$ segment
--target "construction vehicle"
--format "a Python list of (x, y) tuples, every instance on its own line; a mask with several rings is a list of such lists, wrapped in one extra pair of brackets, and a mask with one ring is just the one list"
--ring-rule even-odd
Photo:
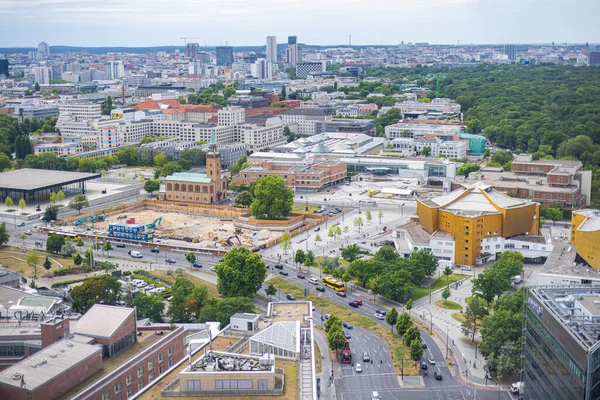
[(119, 219), (126, 219), (127, 217), (127, 215), (120, 215), (116, 218)]
[(158, 223), (159, 226), (162, 220), (162, 216), (156, 219), (151, 223), (144, 225), (147, 227), (145, 228), (154, 229)]
[(97, 214), (93, 214), (93, 215), (86, 217), (74, 222), (74, 226), (79, 226), (88, 221), (93, 225), (95, 221), (96, 222), (100, 222), (105, 220), (105, 217)]
[(352, 356), (350, 346), (350, 342), (347, 338), (344, 346), (341, 350), (341, 360), (342, 364), (352, 364)]
[(242, 230), (241, 228), (237, 228), (236, 226), (235, 230), (235, 234), (237, 235), (242, 234)]

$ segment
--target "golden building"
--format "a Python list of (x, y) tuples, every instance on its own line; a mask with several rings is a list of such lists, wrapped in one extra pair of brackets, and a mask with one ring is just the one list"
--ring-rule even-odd
[[(448, 232), (455, 240), (454, 260), (455, 264), (470, 265), (479, 264), (493, 258), (497, 252), (504, 251), (503, 239), (521, 235), (539, 235), (539, 204), (525, 199), (513, 198), (495, 190), (490, 186), (479, 182), (473, 185), (466, 185), (445, 195), (427, 199), (417, 199), (417, 208), (418, 222), (427, 232), (433, 235), (437, 232)], [(482, 248), (484, 241), (493, 243), (499, 240), (495, 248)]]
[(577, 257), (592, 267), (600, 269), (600, 210), (588, 209), (576, 211), (572, 212), (571, 244), (575, 244)]

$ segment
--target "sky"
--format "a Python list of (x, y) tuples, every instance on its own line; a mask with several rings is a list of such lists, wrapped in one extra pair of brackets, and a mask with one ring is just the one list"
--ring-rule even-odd
[(353, 45), (378, 44), (394, 45), (403, 42), (427, 42), (435, 44), (460, 44), (549, 43), (600, 43), (600, 30), (597, 20), (600, 15), (600, 0), (279, 0), (0, 0), (0, 47), (33, 47), (43, 40), (51, 45), (93, 46), (141, 46), (184, 45), (183, 37), (196, 37), (188, 40), (209, 45), (265, 45), (265, 36), (276, 35), (280, 44), (286, 42), (288, 35), (296, 35), (300, 43), (320, 45), (347, 44), (351, 34)]

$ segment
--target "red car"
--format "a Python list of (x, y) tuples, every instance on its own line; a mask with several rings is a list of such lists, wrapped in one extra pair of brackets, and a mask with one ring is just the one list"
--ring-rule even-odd
[(343, 291), (339, 291), (338, 293), (337, 291), (337, 295), (341, 297), (346, 297), (346, 293)]
[(363, 305), (363, 304), (362, 300), (358, 299), (355, 299), (354, 302), (358, 305)]

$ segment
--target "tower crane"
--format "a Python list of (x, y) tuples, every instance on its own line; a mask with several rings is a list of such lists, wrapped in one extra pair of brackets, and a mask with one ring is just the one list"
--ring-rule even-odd
[(179, 39), (184, 40), (184, 45), (187, 45), (187, 39), (201, 39), (201, 37), (182, 37)]

